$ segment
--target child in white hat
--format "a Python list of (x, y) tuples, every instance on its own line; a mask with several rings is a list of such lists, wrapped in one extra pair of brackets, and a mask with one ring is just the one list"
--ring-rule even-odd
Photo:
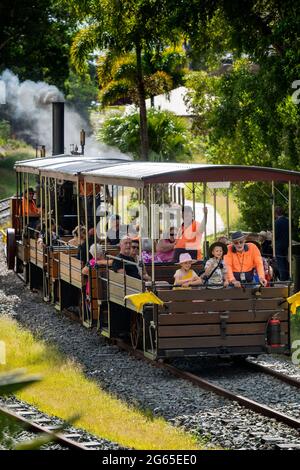
[(180, 269), (177, 270), (174, 275), (175, 280), (174, 283), (175, 286), (184, 287), (184, 288), (189, 287), (193, 285), (198, 285), (203, 283), (202, 279), (197, 275), (195, 271), (191, 269), (192, 264), (196, 263), (197, 261), (192, 259), (190, 253), (182, 253), (180, 255), (178, 264), (180, 265)]

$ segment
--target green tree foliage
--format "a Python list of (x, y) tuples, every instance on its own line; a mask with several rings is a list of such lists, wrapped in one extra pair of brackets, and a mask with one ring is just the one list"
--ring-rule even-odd
[(62, 88), (69, 73), (69, 52), (72, 35), (75, 30), (75, 23), (62, 6), (58, 6), (56, 0), (16, 0), (12, 1), (2, 0), (0, 4), (0, 71), (8, 68), (18, 75), (21, 80), (31, 79), (35, 81), (42, 80)]
[[(222, 9), (222, 16), (229, 26), (226, 30), (228, 50), (233, 51), (234, 63), (232, 70), (210, 70), (189, 75), (187, 85), (191, 87), (190, 104), (196, 115), (194, 131), (206, 137), (206, 155), (209, 161), (216, 163), (225, 163), (272, 166), (296, 170), (300, 170), (299, 105), (292, 101), (293, 90), (292, 83), (299, 78), (299, 57), (300, 51), (299, 29), (300, 5), (294, 2), (236, 0), (232, 1), (223, 0), (215, 3), (210, 19), (200, 18), (200, 24), (207, 26), (218, 10)], [(242, 185), (237, 192), (240, 211), (247, 228), (254, 230), (271, 225), (271, 219), (266, 220), (267, 209), (270, 204), (269, 194), (271, 188), (260, 185)], [(293, 221), (296, 230), (298, 226), (299, 210), (296, 201), (299, 196), (297, 188), (294, 190)], [(286, 206), (286, 200), (277, 194), (276, 204)], [(195, 44), (199, 30), (191, 37)], [(287, 187), (278, 187), (286, 195)], [(297, 237), (297, 229), (293, 235)], [(264, 194), (260, 189), (266, 189)]]
[[(191, 136), (186, 124), (185, 120), (168, 111), (159, 111), (151, 108), (148, 112), (148, 128), (150, 152), (150, 159), (154, 161), (183, 161), (191, 158), (192, 151)], [(138, 160), (141, 156), (141, 152), (139, 134), (139, 116), (137, 112), (126, 116), (118, 115), (108, 117), (104, 122), (99, 134), (99, 139), (109, 145), (117, 146), (123, 153), (131, 153)]]
[[(136, 79), (136, 60), (134, 52), (120, 55), (115, 55), (108, 51), (100, 56), (97, 62), (97, 72), (100, 90), (99, 98), (103, 106), (114, 104), (118, 101), (128, 103), (135, 102), (138, 106), (139, 100)], [(165, 93), (178, 86), (183, 84), (183, 78), (186, 71), (186, 56), (181, 47), (168, 47), (163, 50), (159, 50), (145, 51), (142, 55), (142, 63), (144, 74), (145, 92), (145, 96), (153, 98), (155, 95)]]
[(69, 104), (73, 105), (80, 114), (88, 121), (89, 117), (89, 109), (91, 106), (92, 101), (96, 101), (98, 93), (98, 88), (91, 74), (87, 73), (79, 75), (75, 73), (71, 70), (68, 78), (65, 82), (66, 93), (65, 97)]
[(149, 146), (147, 130), (147, 118), (145, 102), (146, 93), (145, 92), (144, 73), (142, 61), (142, 55), (144, 51), (158, 48), (177, 39), (178, 35), (175, 25), (170, 23), (170, 12), (168, 0), (126, 0), (122, 1), (116, 0), (87, 0), (83, 2), (79, 0), (60, 0), (69, 6), (70, 10), (80, 21), (85, 21), (86, 27), (80, 30), (73, 43), (71, 53), (72, 61), (78, 70), (83, 70), (90, 53), (97, 48), (101, 50), (107, 49), (114, 53), (120, 54), (134, 51), (136, 58), (136, 79), (139, 102), (140, 120), (141, 153), (143, 158), (147, 159)]

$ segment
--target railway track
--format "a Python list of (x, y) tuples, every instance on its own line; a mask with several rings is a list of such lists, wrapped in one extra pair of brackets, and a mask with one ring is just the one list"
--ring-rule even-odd
[(4, 199), (0, 200), (0, 221), (5, 218), (9, 217), (10, 213), (10, 198), (6, 198), (8, 199)]
[[(278, 411), (264, 404), (234, 392), (226, 388), (220, 386), (196, 374), (182, 370), (170, 364), (160, 361), (154, 361), (145, 357), (140, 351), (134, 350), (128, 344), (121, 340), (114, 339), (113, 343), (130, 354), (151, 364), (155, 367), (161, 368), (166, 370), (173, 375), (179, 378), (189, 381), (194, 385), (233, 401), (237, 402), (246, 408), (262, 415), (276, 420), (287, 425), (292, 428), (300, 430), (300, 420)], [(296, 379), (264, 366), (249, 361), (245, 361), (245, 367), (254, 370), (265, 373), (281, 381), (299, 389), (300, 387), (300, 381)], [(278, 443), (277, 447), (282, 450), (287, 449), (300, 449), (300, 444), (290, 444), (286, 443)]]
[(64, 447), (71, 450), (96, 450), (103, 449), (103, 443), (94, 438), (90, 440), (84, 439), (83, 433), (79, 431), (75, 432), (71, 430), (63, 432), (54, 432), (58, 429), (62, 427), (51, 418), (32, 408), (21, 403), (6, 403), (1, 398), (0, 407), (0, 413), (12, 419), (24, 427), (28, 431), (35, 433), (41, 434), (41, 433), (45, 434)]

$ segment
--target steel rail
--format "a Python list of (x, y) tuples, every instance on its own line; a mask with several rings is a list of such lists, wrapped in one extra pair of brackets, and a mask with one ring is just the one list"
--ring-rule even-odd
[(133, 350), (130, 345), (119, 339), (113, 338), (112, 342), (122, 349), (123, 349), (136, 357), (145, 361), (158, 368), (164, 369), (178, 378), (184, 379), (201, 388), (212, 392), (230, 400), (237, 402), (246, 408), (268, 417), (276, 420), (296, 429), (300, 429), (300, 421), (297, 419), (273, 409), (268, 406), (231, 391), (213, 383), (199, 376), (192, 373), (183, 371), (169, 364), (167, 364), (162, 361), (155, 361), (145, 357), (141, 351)]
[[(92, 447), (96, 447), (100, 445), (95, 442), (80, 443), (67, 436), (73, 434), (71, 433), (62, 434), (61, 432), (56, 433), (47, 426), (43, 426), (37, 423), (33, 420), (26, 419), (22, 414), (15, 411), (14, 412), (8, 409), (9, 405), (6, 407), (0, 406), (0, 412), (6, 416), (26, 426), (26, 429), (35, 433), (43, 433), (53, 438), (53, 442), (57, 442), (70, 449), (75, 450), (89, 450), (88, 445)], [(28, 414), (27, 410), (23, 410), (27, 413)], [(36, 414), (34, 411), (32, 414)]]
[(8, 198), (0, 200), (0, 219), (8, 217), (10, 214), (10, 198)]
[(300, 388), (300, 380), (282, 373), (271, 368), (258, 363), (253, 362), (247, 359), (240, 365), (244, 366), (244, 365), (251, 370), (255, 370), (259, 372), (262, 372), (269, 375), (274, 377), (290, 385), (295, 387)]

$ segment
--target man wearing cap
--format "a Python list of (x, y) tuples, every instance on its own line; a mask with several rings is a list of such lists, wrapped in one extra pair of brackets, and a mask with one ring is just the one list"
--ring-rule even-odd
[(262, 258), (259, 250), (254, 243), (245, 243), (246, 236), (241, 231), (233, 232), (231, 239), (233, 243), (228, 246), (228, 251), (224, 258), (227, 269), (227, 281), (237, 287), (241, 287), (242, 284), (251, 283), (253, 282), (254, 273), (254, 269), (256, 269), (260, 283), (265, 287), (267, 284), (264, 271)]

